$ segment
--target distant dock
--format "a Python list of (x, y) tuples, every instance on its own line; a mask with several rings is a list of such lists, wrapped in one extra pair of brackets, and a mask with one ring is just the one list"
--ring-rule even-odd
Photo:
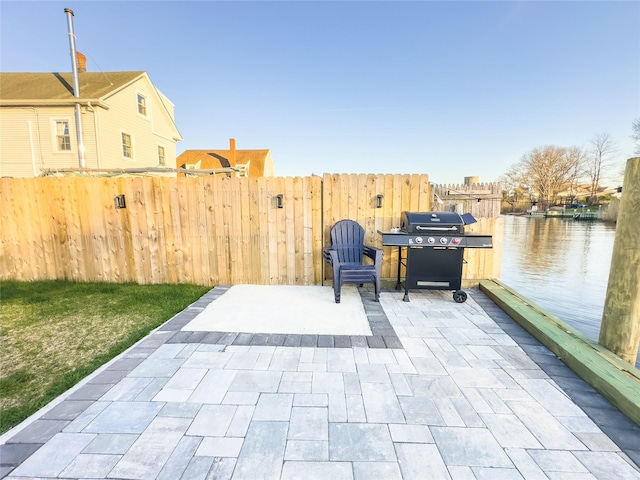
[(601, 210), (593, 211), (582, 208), (559, 208), (555, 207), (548, 210), (527, 210), (527, 214), (531, 216), (541, 217), (562, 218), (572, 218), (575, 220), (600, 220)]

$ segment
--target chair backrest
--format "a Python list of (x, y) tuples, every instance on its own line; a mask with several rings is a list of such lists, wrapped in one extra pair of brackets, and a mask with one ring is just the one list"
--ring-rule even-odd
[(331, 245), (337, 250), (340, 263), (362, 263), (364, 248), (364, 229), (356, 222), (352, 220), (340, 220), (332, 226), (330, 234), (331, 238)]

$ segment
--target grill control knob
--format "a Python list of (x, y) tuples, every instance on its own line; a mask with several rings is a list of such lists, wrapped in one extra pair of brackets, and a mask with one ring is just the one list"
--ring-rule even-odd
[(448, 243), (448, 239), (446, 237), (442, 237), (440, 238), (440, 242), (442, 245), (446, 245)]
[(429, 237), (427, 240), (428, 243), (430, 244), (434, 244), (435, 242), (435, 238), (433, 237)]
[(419, 237), (415, 237), (415, 242), (418, 244), (422, 244), (423, 240), (423, 238), (418, 236)]

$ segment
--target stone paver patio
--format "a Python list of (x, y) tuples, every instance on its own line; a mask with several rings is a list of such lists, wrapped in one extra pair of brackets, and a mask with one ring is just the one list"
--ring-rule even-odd
[(383, 291), (380, 304), (373, 302), (371, 292), (361, 290), (374, 337), (258, 335), (179, 331), (225, 289), (214, 290), (28, 421), (1, 438), (2, 472), (9, 479), (336, 479), (640, 479), (640, 429), (572, 373), (562, 363), (503, 314), (480, 292), (472, 288), (465, 304), (453, 303), (450, 292), (412, 291), (410, 303), (402, 302), (402, 292)]

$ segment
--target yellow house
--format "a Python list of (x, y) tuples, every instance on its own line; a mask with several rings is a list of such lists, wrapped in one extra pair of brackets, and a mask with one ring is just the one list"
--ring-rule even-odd
[(145, 71), (115, 72), (91, 72), (81, 71), (78, 76), (81, 97), (75, 98), (73, 92), (73, 81), (71, 73), (0, 73), (0, 177), (31, 177), (43, 175), (52, 170), (80, 167), (74, 110), (76, 103), (80, 103), (84, 152), (84, 167), (90, 169), (125, 169), (151, 167), (174, 167), (176, 157), (176, 143), (182, 139), (174, 120), (174, 106), (154, 85)]
[(230, 138), (230, 148), (227, 150), (186, 150), (177, 157), (176, 162), (176, 168), (189, 168), (206, 170), (229, 169), (229, 168), (236, 169), (235, 175), (239, 176), (260, 177), (270, 177), (274, 176), (274, 166), (270, 150), (266, 149), (242, 150), (237, 150), (235, 146), (235, 140)]

